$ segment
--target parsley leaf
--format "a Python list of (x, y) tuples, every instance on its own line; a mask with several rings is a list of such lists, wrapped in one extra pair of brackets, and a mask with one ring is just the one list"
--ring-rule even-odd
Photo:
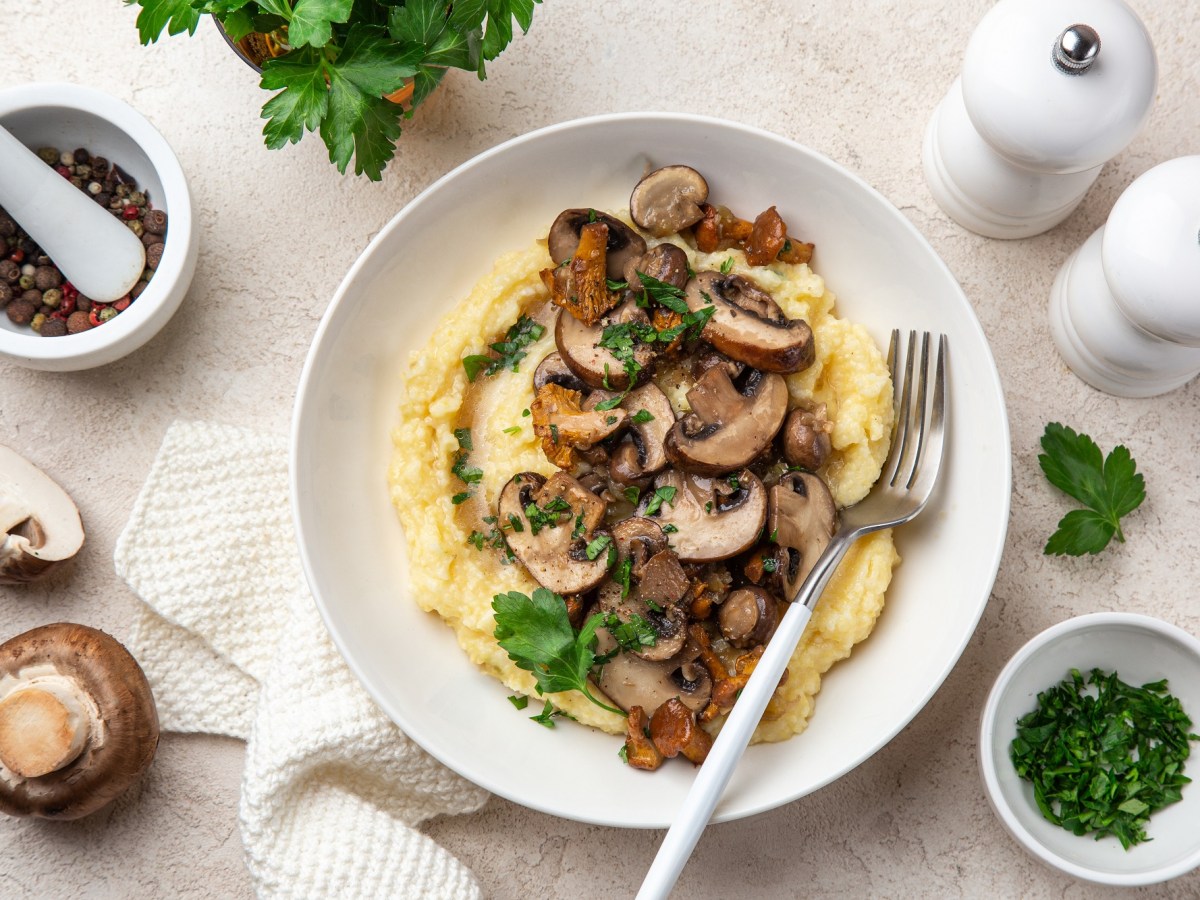
[(662, 281), (639, 271), (637, 275), (642, 285), (644, 293), (648, 300), (679, 314), (687, 314), (688, 306), (685, 300), (686, 294), (684, 290), (673, 285)]
[(473, 447), (470, 428), (454, 428), (453, 433), (461, 450), (471, 451)]
[(1045, 546), (1044, 554), (1080, 556), (1100, 553), (1114, 536), (1122, 543), (1125, 539), (1119, 520), (1138, 507), (1145, 498), (1144, 480), (1126, 447), (1118, 445), (1105, 457), (1092, 439), (1058, 423), (1049, 423), (1040, 442), (1045, 452), (1037, 457), (1042, 470), (1051, 483), (1089, 508), (1071, 511), (1061, 520)]
[(517, 710), (524, 710), (528, 704), (528, 697), (521, 695), (511, 695), (507, 698)]
[(165, 27), (169, 35), (176, 35), (186, 30), (189, 34), (194, 34), (199, 23), (201, 11), (192, 7), (192, 0), (138, 0), (141, 8), (136, 20), (140, 41), (144, 44), (153, 43), (158, 39)]
[(534, 674), (538, 694), (577, 690), (598, 706), (620, 715), (621, 711), (596, 700), (588, 688), (589, 673), (596, 660), (595, 652), (596, 630), (601, 626), (601, 616), (593, 615), (578, 632), (571, 626), (563, 597), (539, 586), (530, 597), (517, 591), (494, 595), (492, 606), (496, 623), (494, 634), (500, 646), (517, 666)]
[(332, 23), (346, 23), (350, 16), (353, 0), (296, 0), (288, 27), (288, 43), (295, 48), (310, 45), (321, 47), (332, 39)]
[(673, 486), (664, 486), (656, 489), (653, 495), (649, 500), (642, 514), (646, 516), (651, 516), (658, 513), (663, 503), (668, 502), (673, 504), (674, 498), (677, 492), (677, 488)]
[(642, 424), (654, 420), (654, 415), (645, 409), (640, 409), (631, 417), (630, 421), (634, 424)]
[(277, 149), (288, 143), (297, 143), (306, 131), (317, 130), (328, 109), (329, 95), (326, 79), (326, 60), (315, 48), (303, 48), (276, 59), (268, 60), (263, 64), (260, 85), (263, 89), (281, 91), (265, 103), (261, 117), (268, 120), (263, 129), (267, 147)]
[(653, 647), (657, 644), (658, 633), (647, 619), (636, 613), (632, 614), (628, 620), (623, 620), (614, 613), (610, 612), (602, 614), (603, 618), (602, 623), (625, 652), (637, 652), (646, 647)]
[(551, 702), (548, 699), (545, 703), (541, 713), (530, 717), (531, 720), (547, 728), (553, 729), (555, 725), (553, 717), (566, 714), (554, 708)]

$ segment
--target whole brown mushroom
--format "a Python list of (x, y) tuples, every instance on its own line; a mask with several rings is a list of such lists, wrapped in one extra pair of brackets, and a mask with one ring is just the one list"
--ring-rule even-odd
[(138, 663), (120, 643), (104, 632), (83, 625), (59, 623), (33, 629), (0, 645), (0, 813), (70, 821), (102, 809), (140, 778), (154, 758), (159, 738), (158, 718), (150, 687)]

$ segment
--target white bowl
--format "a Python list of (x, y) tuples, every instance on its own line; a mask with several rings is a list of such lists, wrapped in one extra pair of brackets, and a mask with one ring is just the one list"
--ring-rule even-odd
[[(994, 811), (1007, 830), (1035, 858), (1074, 877), (1101, 884), (1131, 886), (1158, 883), (1186, 873), (1200, 865), (1200, 792), (1196, 785), (1185, 786), (1182, 800), (1153, 814), (1145, 830), (1151, 839), (1126, 851), (1115, 837), (1096, 841), (1090, 836), (1077, 836), (1043, 818), (1035, 802), (1032, 785), (1018, 777), (1008, 754), (1018, 718), (1036, 709), (1038, 694), (1065, 679), (1072, 667), (1086, 674), (1094, 668), (1117, 673), (1123, 682), (1138, 685), (1168, 679), (1168, 691), (1179, 699), (1195, 730), (1200, 730), (1200, 641), (1178, 627), (1144, 615), (1121, 613), (1098, 613), (1073, 618), (1045, 630), (1020, 649), (999, 674), (981, 716), (980, 761), (985, 788)], [(1200, 756), (1193, 754), (1186, 771), (1196, 779)]]
[(104, 365), (127, 355), (153, 337), (170, 319), (186, 295), (196, 266), (198, 242), (189, 190), (179, 162), (164, 138), (147, 120), (126, 103), (94, 89), (70, 84), (33, 84), (0, 91), (0, 124), (32, 150), (51, 145), (65, 150), (82, 147), (115, 163), (130, 174), (155, 206), (168, 214), (168, 231), (162, 258), (148, 287), (124, 312), (101, 326), (77, 334), (43, 338), (26, 327), (17, 326), (0, 314), (0, 357), (39, 371), (73, 371)]
[(692, 766), (671, 764), (649, 776), (618, 763), (619, 739), (567, 723), (549, 732), (512, 710), (503, 687), (470, 664), (441, 620), (421, 612), (408, 594), (404, 537), (388, 500), (386, 473), (407, 355), (426, 343), (439, 317), (461, 299), (503, 251), (526, 247), (566, 207), (621, 208), (647, 164), (688, 163), (705, 173), (715, 195), (750, 213), (776, 204), (788, 223), (817, 244), (814, 267), (826, 277), (844, 315), (863, 323), (883, 348), (893, 327), (939, 330), (949, 334), (951, 369), (949, 454), (942, 483), (925, 514), (896, 534), (902, 562), (875, 633), (826, 677), (809, 730), (789, 742), (751, 747), (716, 812), (718, 820), (732, 819), (785, 804), (843, 775), (884, 745), (921, 709), (955, 664), (987, 602), (1000, 558), (1008, 519), (1010, 480), (1009, 436), (999, 380), (978, 320), (949, 271), (904, 216), (859, 179), (812, 151), (760, 130), (707, 118), (646, 113), (589, 118), (534, 132), (482, 154), (436, 182), (382, 229), (346, 276), (317, 331), (299, 386), (292, 435), (293, 510), (306, 574), (333, 638), (350, 665), (385, 712), (436, 758), (485, 788), (535, 809), (592, 823), (661, 828), (670, 822), (693, 777)]

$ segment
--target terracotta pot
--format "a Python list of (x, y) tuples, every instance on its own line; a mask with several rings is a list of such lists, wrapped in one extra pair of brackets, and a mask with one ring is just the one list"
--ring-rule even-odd
[[(234, 52), (238, 56), (257, 73), (261, 74), (263, 61), (281, 56), (289, 51), (290, 47), (272, 34), (250, 33), (236, 42), (227, 34), (219, 20), (213, 17), (213, 21), (224, 40)], [(412, 98), (415, 85), (411, 79), (398, 90), (383, 97), (387, 100), (403, 106)]]

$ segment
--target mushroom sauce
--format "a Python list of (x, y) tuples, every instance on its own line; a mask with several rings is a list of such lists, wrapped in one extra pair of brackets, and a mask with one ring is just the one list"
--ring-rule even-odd
[[(630, 742), (661, 709), (681, 726), (715, 734), (782, 610), (835, 528), (836, 510), (864, 498), (879, 475), (892, 423), (891, 383), (884, 358), (863, 327), (836, 317), (833, 297), (793, 245), (773, 207), (750, 224), (698, 197), (683, 214), (639, 183), (629, 216), (568, 209), (532, 247), (503, 256), (409, 363), (389, 482), (408, 543), (413, 592), (420, 606), (447, 621), (470, 659), (509, 688), (540, 702), (533, 675), (512, 661), (494, 637), (493, 595), (543, 586), (563, 596), (574, 625), (598, 613), (612, 629), (630, 621), (653, 632), (633, 648), (600, 627), (597, 653), (616, 653), (593, 678), (592, 694), (630, 712)], [(823, 674), (871, 633), (898, 557), (888, 531), (857, 541), (829, 584), (753, 739), (784, 740), (805, 729)], [(627, 718), (602, 708), (574, 690), (548, 695), (554, 706), (582, 723), (613, 733), (627, 732)], [(631, 764), (653, 769), (635, 746), (627, 742)], [(651, 273), (645, 293), (621, 287)]]

